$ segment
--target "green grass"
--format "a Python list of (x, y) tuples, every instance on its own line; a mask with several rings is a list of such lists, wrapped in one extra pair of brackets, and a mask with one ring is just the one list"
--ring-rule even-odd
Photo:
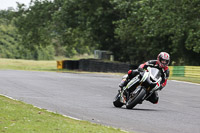
[(23, 102), (12, 100), (3, 96), (0, 96), (0, 132), (4, 133), (122, 133), (123, 131), (109, 127), (103, 126), (104, 125), (95, 124), (85, 121), (74, 120), (55, 113), (49, 112), (43, 109), (39, 109), (28, 104), (23, 103)]
[(13, 59), (8, 59), (0, 58), (0, 69), (4, 69), (5, 70), (9, 69), (16, 70), (29, 70), (46, 71), (56, 71), (57, 69), (57, 62), (55, 60), (51, 61), (41, 61), (29, 60)]

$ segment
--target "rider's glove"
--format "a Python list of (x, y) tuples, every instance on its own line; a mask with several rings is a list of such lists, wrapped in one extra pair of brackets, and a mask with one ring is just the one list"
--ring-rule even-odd
[(160, 92), (164, 87), (163, 83), (162, 85), (161, 83), (159, 88)]

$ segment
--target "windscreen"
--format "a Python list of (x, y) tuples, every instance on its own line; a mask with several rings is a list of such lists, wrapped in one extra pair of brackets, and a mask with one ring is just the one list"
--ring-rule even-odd
[(151, 75), (152, 79), (156, 81), (157, 80), (161, 77), (161, 73), (159, 69), (155, 68), (151, 68)]

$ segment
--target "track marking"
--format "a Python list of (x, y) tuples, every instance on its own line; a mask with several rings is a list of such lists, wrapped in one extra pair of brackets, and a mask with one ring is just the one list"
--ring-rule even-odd
[(183, 81), (174, 80), (170, 80), (170, 81), (179, 82), (190, 84), (195, 85), (200, 85), (200, 84), (196, 83), (194, 83)]
[[(71, 118), (72, 119), (81, 121), (82, 120), (74, 117), (61, 114), (59, 114), (65, 117)], [(16, 101), (20, 101), (20, 100), (12, 98), (12, 97), (2, 94), (0, 94), (0, 95), (8, 98)], [(45, 109), (47, 112), (58, 114), (57, 112), (52, 111)], [(44, 109), (43, 108), (30, 104), (31, 105), (36, 108), (40, 109)], [(22, 101), (23, 103), (28, 104), (26, 103)]]

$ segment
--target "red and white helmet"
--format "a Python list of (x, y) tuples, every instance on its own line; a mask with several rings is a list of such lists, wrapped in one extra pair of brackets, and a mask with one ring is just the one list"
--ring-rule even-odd
[(162, 52), (157, 56), (157, 60), (160, 67), (163, 68), (169, 65), (170, 61), (170, 57), (168, 53), (164, 52)]

